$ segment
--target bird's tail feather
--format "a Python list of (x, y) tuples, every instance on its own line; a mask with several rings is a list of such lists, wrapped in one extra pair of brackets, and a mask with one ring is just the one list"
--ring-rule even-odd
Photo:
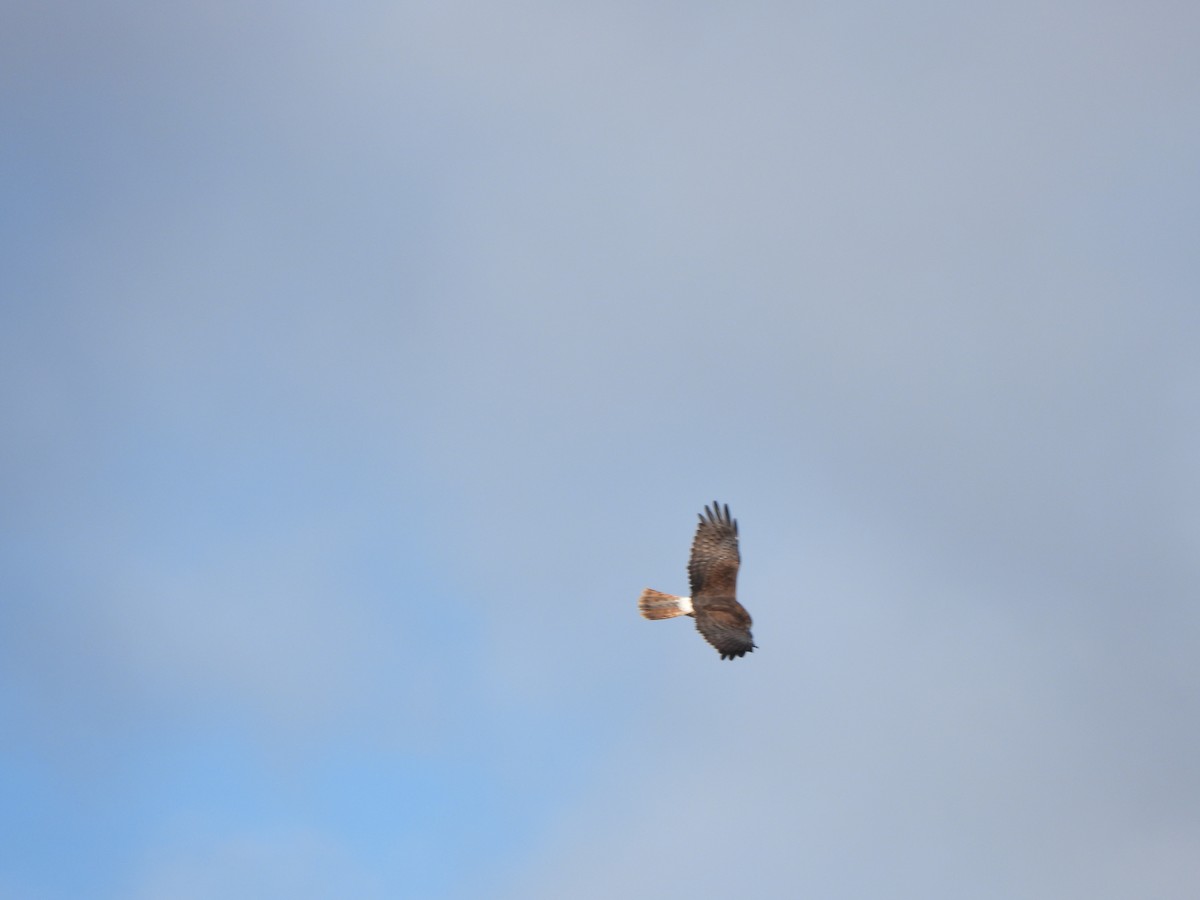
[(645, 618), (651, 620), (665, 619), (683, 615), (691, 615), (693, 611), (691, 598), (672, 595), (646, 588), (639, 598), (638, 604), (641, 615)]

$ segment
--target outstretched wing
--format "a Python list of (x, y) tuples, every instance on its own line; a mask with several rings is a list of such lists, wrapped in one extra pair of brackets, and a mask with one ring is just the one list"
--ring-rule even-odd
[(735, 597), (737, 572), (740, 564), (737, 524), (731, 517), (727, 505), (723, 508), (715, 502), (711, 509), (706, 506), (695, 535), (688, 568), (692, 599), (706, 595), (713, 596)]
[(736, 599), (736, 582), (740, 559), (736, 521), (731, 518), (728, 507), (714, 503), (711, 508), (706, 506), (694, 539), (689, 564), (689, 573), (693, 607), (697, 628), (705, 639), (720, 653), (722, 659), (740, 657), (756, 648), (751, 635), (752, 618)]
[(696, 606), (694, 613), (697, 628), (708, 643), (720, 653), (721, 659), (741, 657), (755, 649), (751, 632), (752, 618), (735, 599), (715, 599)]

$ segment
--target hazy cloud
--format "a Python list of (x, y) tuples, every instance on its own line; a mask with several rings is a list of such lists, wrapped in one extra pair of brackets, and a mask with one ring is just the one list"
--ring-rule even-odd
[[(0, 786), (11, 796), (0, 829), (16, 860), (0, 891), (71, 897), (86, 873), (93, 895), (394, 894), (419, 885), (425, 896), (697, 895), (1191, 897), (1197, 889), (1198, 550), (1196, 224), (1200, 18), (1174, 4), (1022, 4), (1001, 8), (595, 6), (353, 3), (338, 10), (161, 9), (130, 1), (91, 10), (10, 10), (0, 36), (6, 87), (5, 285), (13, 300), (0, 333), (2, 604), (0, 608)], [(682, 589), (694, 512), (718, 497), (742, 520), (745, 593), (761, 651), (720, 666), (685, 623), (644, 624), (632, 612), (640, 588)], [(48, 846), (82, 861), (71, 877)]]

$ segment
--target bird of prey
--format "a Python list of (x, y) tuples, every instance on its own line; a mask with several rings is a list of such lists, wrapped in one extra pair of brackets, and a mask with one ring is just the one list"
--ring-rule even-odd
[(647, 588), (639, 597), (639, 610), (645, 619), (656, 620), (685, 615), (694, 617), (698, 631), (719, 653), (722, 660), (741, 657), (755, 649), (750, 629), (752, 624), (751, 617), (736, 598), (736, 581), (740, 560), (737, 522), (731, 518), (728, 505), (722, 507), (714, 502), (711, 509), (706, 505), (694, 538), (688, 567), (691, 597), (681, 597)]

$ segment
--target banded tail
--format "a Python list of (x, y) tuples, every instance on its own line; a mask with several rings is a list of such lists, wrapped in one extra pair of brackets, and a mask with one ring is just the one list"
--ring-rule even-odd
[(693, 614), (693, 605), (690, 597), (682, 597), (668, 594), (647, 588), (642, 593), (638, 600), (638, 604), (641, 615), (648, 620), (657, 620)]

